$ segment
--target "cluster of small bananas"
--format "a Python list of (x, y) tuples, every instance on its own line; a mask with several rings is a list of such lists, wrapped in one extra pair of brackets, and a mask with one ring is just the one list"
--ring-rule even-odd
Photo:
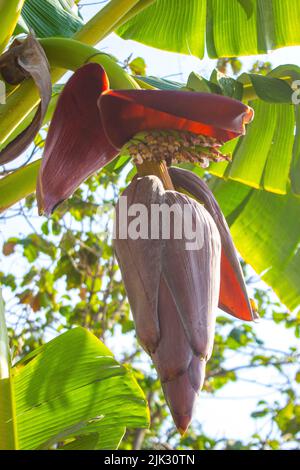
[(208, 167), (210, 162), (231, 161), (231, 156), (222, 154), (219, 149), (224, 144), (213, 137), (202, 135), (198, 135), (185, 131), (171, 131), (161, 131), (143, 132), (138, 134), (131, 140), (127, 146), (127, 150), (136, 165), (142, 164), (145, 161), (151, 161), (160, 162), (165, 160), (168, 165), (181, 163), (185, 162), (198, 163), (204, 168)]

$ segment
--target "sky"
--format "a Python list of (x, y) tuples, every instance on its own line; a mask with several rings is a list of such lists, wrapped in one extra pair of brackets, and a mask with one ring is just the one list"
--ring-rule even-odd
[[(281, 399), (280, 393), (276, 393), (267, 387), (272, 381), (276, 381), (278, 377), (273, 370), (267, 371), (263, 368), (243, 371), (240, 376), (243, 380), (228, 385), (214, 396), (202, 392), (198, 401), (196, 416), (196, 421), (202, 424), (205, 432), (210, 435), (220, 438), (224, 437), (238, 439), (246, 439), (264, 425), (264, 421), (255, 421), (249, 417), (250, 412), (254, 410), (258, 400), (262, 398), (272, 400)], [(99, 44), (99, 49), (115, 56), (122, 62), (126, 60), (132, 53), (134, 57), (143, 57), (147, 65), (147, 74), (184, 82), (192, 70), (208, 78), (217, 62), (208, 58), (200, 59), (192, 56), (188, 56), (162, 51), (131, 41), (125, 41), (114, 34), (112, 34)], [(289, 331), (265, 321), (261, 321), (254, 326), (258, 336), (265, 340), (268, 347), (284, 350), (296, 343), (295, 339)], [(248, 70), (257, 59), (271, 62), (273, 66), (290, 63), (300, 65), (300, 47), (293, 47), (274, 51), (267, 55), (247, 57), (242, 58), (244, 70)], [(127, 347), (126, 340), (117, 335), (115, 338), (111, 338), (108, 345), (119, 358), (122, 347)], [(16, 223), (10, 223), (0, 224), (0, 242), (9, 236), (16, 235)], [(99, 3), (86, 0), (81, 4), (92, 4), (80, 10), (86, 20), (99, 11)], [(228, 362), (230, 366), (247, 362), (247, 358), (242, 358), (238, 355), (232, 354)], [(28, 232), (29, 228), (23, 221), (17, 228), (19, 234)], [(7, 270), (18, 269), (8, 258), (5, 262)]]

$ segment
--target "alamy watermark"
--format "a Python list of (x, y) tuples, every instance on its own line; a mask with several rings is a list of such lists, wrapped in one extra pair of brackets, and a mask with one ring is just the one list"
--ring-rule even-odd
[(162, 240), (183, 240), (186, 250), (199, 250), (203, 247), (204, 241), (204, 229), (206, 225), (202, 217), (192, 204), (180, 204), (176, 203), (169, 205), (165, 203), (159, 204), (155, 203), (148, 205), (137, 203), (128, 205), (127, 196), (120, 196), (115, 216), (113, 235), (113, 239), (128, 239), (135, 240), (139, 239)]

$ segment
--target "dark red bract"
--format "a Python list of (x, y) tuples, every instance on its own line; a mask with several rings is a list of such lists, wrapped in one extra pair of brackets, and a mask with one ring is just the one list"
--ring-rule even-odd
[[(180, 168), (169, 168), (168, 175), (176, 190), (166, 190), (160, 178), (152, 175), (134, 179), (124, 193), (128, 199), (149, 208), (154, 201), (166, 203), (170, 207), (175, 203), (182, 208), (187, 202), (193, 214), (194, 221), (199, 221), (203, 230), (203, 245), (199, 250), (187, 251), (185, 241), (174, 236), (162, 241), (150, 238), (141, 239), (116, 237), (115, 248), (134, 318), (137, 335), (141, 344), (151, 357), (161, 379), (163, 389), (177, 428), (183, 433), (187, 428), (191, 419), (197, 393), (204, 383), (205, 365), (212, 354), (216, 310), (218, 306), (239, 319), (251, 321), (257, 317), (249, 299), (237, 253), (234, 246), (227, 223), (218, 204), (208, 186), (194, 174)], [(40, 212), (48, 214), (61, 202), (70, 196), (85, 179), (112, 160), (127, 143), (139, 132), (155, 130), (183, 131), (216, 139), (203, 139), (215, 147), (245, 133), (245, 125), (252, 120), (253, 110), (239, 101), (218, 95), (178, 91), (134, 90), (109, 90), (108, 79), (103, 69), (98, 64), (87, 64), (79, 69), (67, 83), (61, 95), (48, 133), (43, 160), (38, 181), (37, 193)], [(160, 167), (162, 158), (167, 158), (163, 153), (156, 162)], [(154, 151), (150, 151), (150, 160), (153, 164)], [(163, 144), (159, 140), (157, 144), (161, 148)], [(174, 152), (171, 145), (171, 159)]]
[(37, 194), (40, 213), (50, 214), (59, 203), (71, 196), (83, 181), (114, 158), (118, 152), (109, 142), (104, 133), (97, 105), (97, 100), (103, 91), (108, 89), (108, 80), (105, 72), (99, 65), (90, 63), (80, 68), (71, 78), (66, 85), (60, 96), (50, 127), (46, 141), (44, 154), (37, 185)]
[(245, 133), (245, 124), (251, 121), (253, 116), (252, 109), (240, 102), (224, 96), (202, 93), (175, 91), (149, 90), (108, 90), (101, 95), (98, 103), (105, 132), (114, 146), (120, 148), (137, 133), (141, 131), (157, 129), (161, 130), (166, 129), (185, 131), (214, 137), (220, 141), (225, 142)]
[(55, 113), (51, 123), (46, 142), (44, 155), (38, 181), (37, 192), (40, 213), (50, 214), (59, 203), (68, 198), (85, 179), (108, 163), (118, 154), (118, 150), (138, 132), (156, 129), (165, 129), (182, 130), (214, 137), (223, 142), (242, 135), (245, 131), (245, 125), (254, 117), (251, 108), (236, 100), (218, 95), (191, 92), (144, 90), (109, 90), (108, 78), (102, 66), (91, 62), (77, 70), (66, 85), (59, 99)]

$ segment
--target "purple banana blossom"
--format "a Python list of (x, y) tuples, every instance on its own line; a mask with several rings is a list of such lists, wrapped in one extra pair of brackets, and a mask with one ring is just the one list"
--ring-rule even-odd
[(212, 192), (204, 181), (199, 178), (195, 173), (181, 168), (174, 167), (169, 169), (169, 173), (174, 186), (180, 191), (186, 192), (204, 204), (205, 209), (209, 212), (216, 224), (220, 234), (222, 243), (221, 270), (221, 279), (219, 307), (228, 313), (244, 321), (251, 321), (259, 318), (254, 305), (248, 297), (244, 278), (238, 257), (230, 232), (227, 222)]
[[(67, 83), (61, 95), (48, 133), (43, 160), (38, 179), (37, 192), (40, 213), (50, 214), (60, 202), (68, 198), (85, 179), (115, 158), (124, 145), (127, 149), (142, 176), (134, 179), (125, 191), (129, 207), (140, 203), (149, 210), (154, 203), (174, 209), (174, 217), (188, 206), (193, 226), (200, 226), (201, 242), (197, 249), (186, 249), (189, 238), (185, 232), (178, 239), (175, 227), (171, 230), (169, 239), (165, 239), (160, 229), (157, 237), (122, 237), (119, 228), (130, 228), (130, 218), (123, 219), (120, 215), (121, 197), (117, 209), (115, 249), (133, 314), (138, 337), (143, 347), (151, 357), (159, 375), (164, 393), (179, 432), (185, 432), (191, 420), (197, 392), (203, 386), (206, 364), (212, 353), (217, 306), (236, 317), (248, 321), (255, 319), (256, 314), (248, 297), (242, 272), (226, 221), (213, 195), (205, 183), (193, 173), (166, 166), (187, 161), (206, 167), (211, 160), (216, 162), (229, 157), (222, 155), (222, 143), (245, 134), (245, 125), (253, 119), (253, 110), (237, 100), (211, 94), (176, 91), (138, 90), (110, 90), (106, 73), (98, 64), (87, 64), (80, 68)], [(165, 169), (159, 173), (165, 184), (155, 175), (157, 167)], [(148, 213), (147, 225), (151, 228), (152, 218)]]
[[(181, 433), (185, 432), (191, 420), (196, 397), (204, 381), (206, 363), (212, 353), (215, 325), (215, 319), (219, 297), (221, 242), (217, 226), (208, 212), (202, 205), (185, 195), (175, 191), (164, 190), (162, 182), (155, 176), (146, 176), (134, 179), (122, 195), (127, 197), (128, 209), (135, 204), (141, 204), (147, 208), (148, 227), (154, 224), (150, 214), (152, 205), (165, 205), (175, 211), (173, 224), (170, 231), (170, 239), (163, 239), (161, 227), (157, 240), (150, 237), (133, 239), (128, 232), (128, 237), (121, 236), (121, 231), (130, 226), (131, 219), (121, 216), (121, 202), (118, 202), (114, 246), (135, 321), (137, 335), (143, 347), (151, 357), (159, 375), (165, 396), (177, 428)], [(187, 249), (188, 239), (184, 233), (182, 238), (177, 238), (175, 233), (176, 215), (184, 214), (184, 207), (188, 207), (192, 217), (193, 225), (197, 224), (199, 228), (199, 248)]]

